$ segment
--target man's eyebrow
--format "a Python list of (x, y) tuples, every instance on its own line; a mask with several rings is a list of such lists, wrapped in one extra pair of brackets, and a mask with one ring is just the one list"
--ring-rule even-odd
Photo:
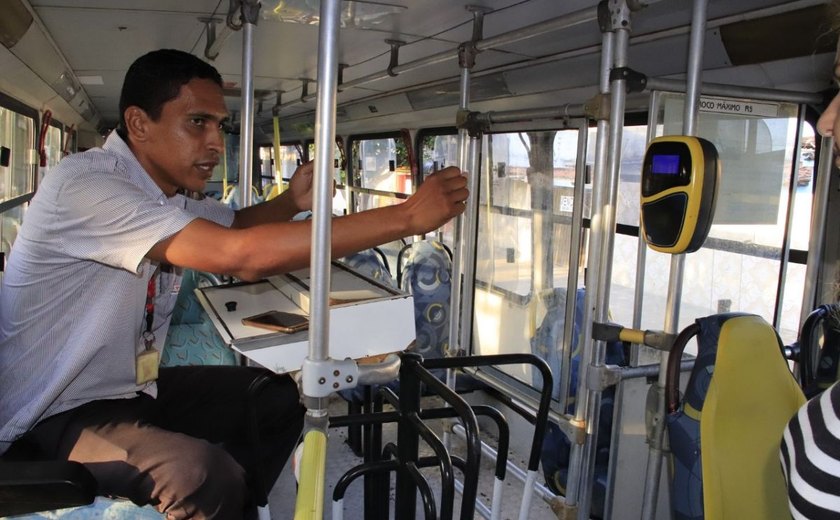
[(213, 114), (202, 112), (197, 112), (188, 114), (188, 118), (192, 119), (199, 118), (206, 121), (211, 121), (220, 126), (227, 125), (231, 119), (229, 114), (225, 114), (221, 116), (217, 114)]
[(204, 112), (195, 112), (193, 113), (189, 113), (187, 117), (194, 118), (200, 118), (215, 121), (222, 122), (227, 122), (230, 118), (229, 114), (225, 114), (221, 115)]

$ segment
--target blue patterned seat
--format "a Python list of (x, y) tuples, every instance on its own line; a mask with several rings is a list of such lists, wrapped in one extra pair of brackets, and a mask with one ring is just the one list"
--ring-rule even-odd
[(400, 288), (412, 295), (414, 300), (416, 340), (413, 350), (426, 358), (441, 358), (449, 351), (449, 334), (452, 258), (452, 254), (444, 244), (436, 241), (421, 241), (408, 244), (399, 252), (397, 260), (397, 282)]
[(217, 284), (218, 280), (213, 276), (188, 269), (184, 272), (179, 293), (173, 313), (170, 327), (161, 354), (161, 366), (201, 365), (237, 365), (237, 360), (233, 351), (224, 343), (195, 295), (195, 289), (200, 286)]
[(112, 520), (160, 520), (165, 517), (150, 506), (139, 507), (127, 500), (113, 499), (98, 496), (93, 503), (85, 506), (68, 508), (59, 510), (6, 517), (1, 517), (5, 520), (87, 520), (93, 519)]
[(375, 247), (352, 254), (338, 260), (363, 275), (389, 287), (396, 288), (397, 285), (388, 266), (387, 259), (382, 251)]
[[(554, 376), (555, 385), (552, 391), (552, 399), (559, 398), (559, 384), (561, 365), (560, 353), (558, 347), (562, 341), (565, 330), (565, 313), (567, 294), (566, 288), (555, 288), (545, 299), (547, 310), (542, 322), (531, 339), (531, 352), (546, 361)], [(591, 514), (595, 518), (602, 518), (606, 493), (611, 431), (612, 425), (615, 387), (610, 387), (603, 392), (599, 418), (599, 426), (596, 444), (596, 462), (594, 476)], [(555, 423), (549, 423), (541, 452), (541, 462), (547, 485), (555, 493), (564, 494), (570, 460), (571, 442)], [(580, 339), (585, 301), (585, 288), (578, 288), (575, 293), (575, 311), (571, 342), (570, 383), (567, 413), (574, 413), (580, 366)], [(606, 363), (612, 365), (626, 365), (626, 358), (621, 342), (609, 342), (606, 347)], [(542, 376), (534, 370), (532, 383), (538, 390), (542, 385)]]

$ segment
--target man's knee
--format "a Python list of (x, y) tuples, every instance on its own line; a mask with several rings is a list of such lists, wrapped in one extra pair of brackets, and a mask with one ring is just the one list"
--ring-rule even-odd
[(252, 507), (250, 493), (248, 489), (244, 470), (226, 451), (219, 446), (199, 441), (189, 453), (183, 452), (179, 455), (174, 455), (171, 468), (172, 476), (168, 489), (162, 489), (159, 495), (160, 504), (159, 509), (172, 519), (189, 518), (242, 518), (247, 508)]
[(302, 426), (305, 409), (300, 402), (297, 385), (289, 375), (279, 375), (271, 374), (265, 378), (250, 397), (251, 403), (255, 408), (258, 423), (262, 432), (269, 435), (276, 434), (284, 434), (291, 429), (299, 432)]

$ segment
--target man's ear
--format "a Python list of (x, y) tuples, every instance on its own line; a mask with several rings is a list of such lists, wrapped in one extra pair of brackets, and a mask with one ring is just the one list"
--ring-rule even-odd
[(144, 142), (148, 137), (150, 119), (147, 113), (139, 107), (135, 106), (129, 106), (124, 113), (124, 118), (126, 125), (126, 130), (132, 142)]

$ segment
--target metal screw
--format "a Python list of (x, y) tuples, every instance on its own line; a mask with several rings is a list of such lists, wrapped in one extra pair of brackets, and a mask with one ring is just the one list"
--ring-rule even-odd
[(348, 383), (352, 383), (353, 381), (353, 376), (349, 375), (346, 378), (346, 382)]
[(340, 371), (336, 369), (337, 370), (334, 370), (333, 374), (336, 378), (337, 377), (340, 375)]
[(324, 377), (321, 377), (319, 380), (319, 384), (325, 384), (326, 380)]
[(339, 383), (335, 382), (334, 384), (333, 382), (333, 387), (334, 389), (338, 389), (339, 387)]

